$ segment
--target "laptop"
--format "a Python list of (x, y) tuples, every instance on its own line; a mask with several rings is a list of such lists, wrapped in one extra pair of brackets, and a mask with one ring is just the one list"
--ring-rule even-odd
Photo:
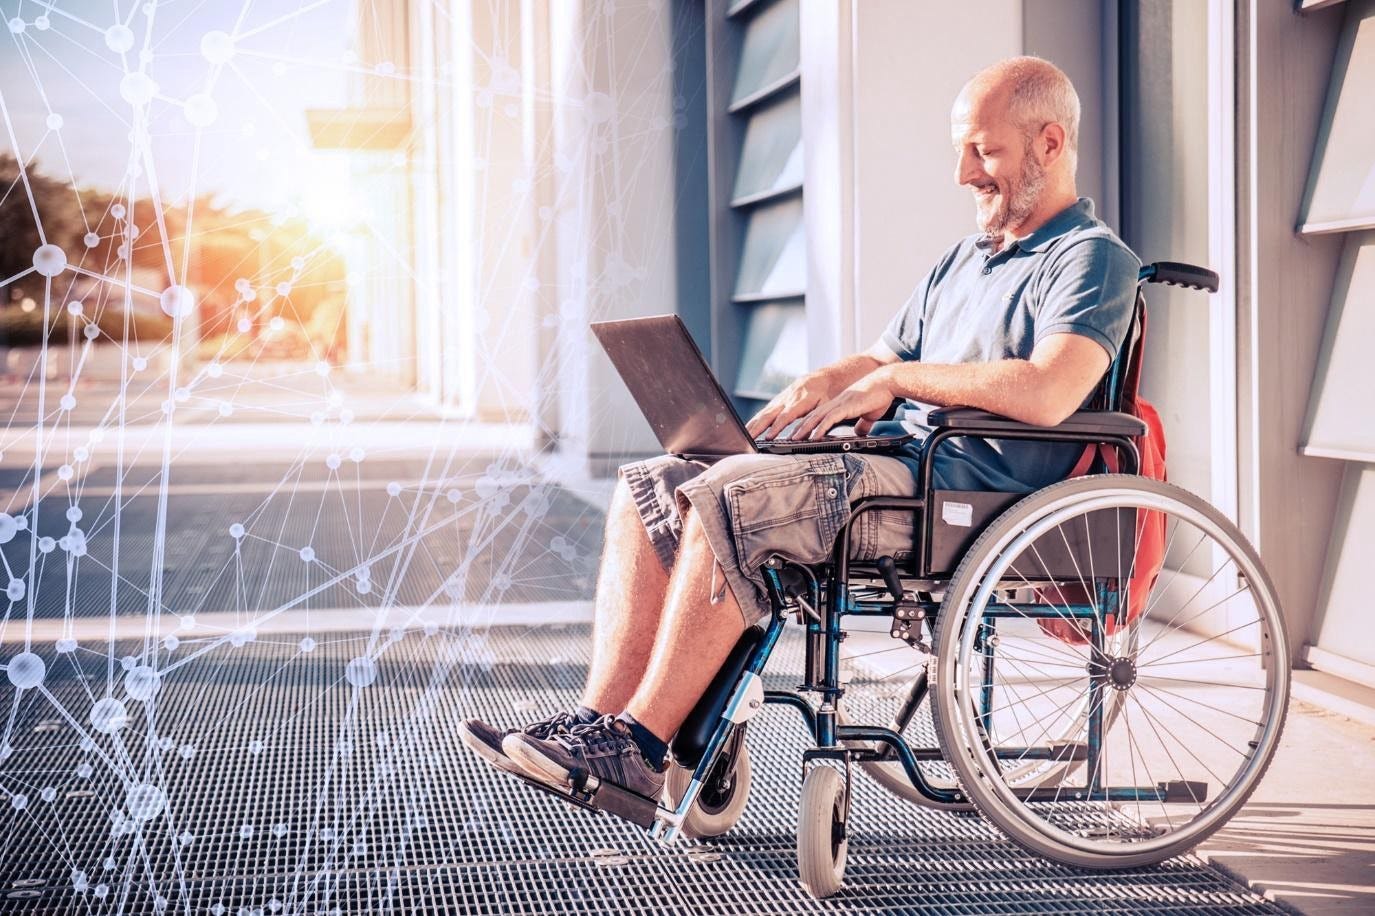
[(833, 430), (827, 439), (791, 441), (784, 437), (760, 441), (751, 436), (678, 315), (665, 315), (622, 320), (594, 322), (590, 326), (667, 453), (683, 457), (709, 459), (744, 453), (794, 454), (818, 452), (888, 450), (910, 439), (912, 435), (868, 436), (843, 435)]

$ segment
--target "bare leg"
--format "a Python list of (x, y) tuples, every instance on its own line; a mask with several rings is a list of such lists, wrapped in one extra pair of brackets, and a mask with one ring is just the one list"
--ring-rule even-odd
[(616, 486), (607, 520), (606, 536), (594, 605), (593, 658), (580, 703), (603, 713), (619, 713), (626, 705), (645, 672), (661, 617), (669, 578), (649, 539), (627, 486), (622, 481)]
[(714, 558), (695, 513), (690, 513), (685, 521), (683, 539), (670, 582), (666, 604), (649, 665), (642, 682), (624, 707), (636, 720), (664, 741), (672, 737), (700, 698), (745, 629), (741, 608), (729, 587), (723, 587), (724, 599), (715, 605), (709, 603)]

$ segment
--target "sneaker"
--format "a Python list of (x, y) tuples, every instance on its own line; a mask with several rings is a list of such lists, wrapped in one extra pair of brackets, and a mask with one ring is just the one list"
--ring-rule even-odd
[(459, 725), (459, 732), (461, 741), (487, 762), (504, 771), (526, 777), (526, 772), (503, 752), (503, 740), (508, 736), (523, 734), (539, 739), (546, 739), (566, 732), (573, 727), (579, 725), (579, 720), (570, 712), (558, 712), (546, 718), (521, 728), (498, 729), (476, 718), (466, 720)]
[(609, 714), (591, 724), (575, 726), (566, 733), (543, 739), (524, 733), (512, 734), (503, 739), (502, 747), (507, 757), (522, 767), (527, 775), (561, 789), (571, 788), (571, 772), (580, 769), (604, 783), (610, 783), (646, 798), (656, 799), (661, 795), (666, 779), (666, 771), (655, 770), (645, 759), (625, 722)]

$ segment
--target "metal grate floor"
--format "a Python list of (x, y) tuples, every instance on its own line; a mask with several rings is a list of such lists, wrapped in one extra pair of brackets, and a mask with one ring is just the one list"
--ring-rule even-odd
[[(587, 626), (473, 632), (411, 631), (378, 635), (376, 680), (359, 688), (346, 679), (347, 664), (367, 648), (371, 635), (319, 636), (312, 652), (302, 652), (298, 637), (274, 636), (206, 653), (167, 674), (150, 707), (129, 700), (129, 723), (109, 736), (88, 726), (92, 703), (104, 695), (109, 675), (104, 652), (42, 653), (51, 701), (36, 689), (21, 692), (9, 755), (0, 766), (0, 912), (7, 913), (343, 913), (971, 913), (1269, 913), (1282, 911), (1194, 859), (1178, 859), (1157, 868), (1103, 875), (1054, 866), (1021, 852), (977, 817), (933, 813), (892, 798), (858, 772), (847, 888), (828, 901), (813, 901), (797, 884), (794, 839), (804, 732), (796, 713), (769, 706), (749, 736), (755, 767), (754, 793), (740, 826), (719, 841), (661, 849), (634, 826), (567, 806), (483, 765), (454, 739), (457, 722), (471, 714), (510, 724), (573, 704), (584, 677), (590, 644)], [(795, 631), (785, 636), (771, 666), (770, 687), (795, 685), (802, 647)], [(129, 785), (155, 785), (166, 807), (138, 821)], [(156, 659), (162, 669), (197, 651), (190, 640)], [(140, 656), (141, 646), (121, 645), (116, 655)], [(114, 696), (125, 697), (116, 663)], [(5, 683), (0, 703), (17, 702)]]

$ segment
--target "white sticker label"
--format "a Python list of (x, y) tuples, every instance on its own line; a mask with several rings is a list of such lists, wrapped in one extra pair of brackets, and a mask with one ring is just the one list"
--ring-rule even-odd
[(957, 502), (945, 502), (942, 506), (942, 521), (954, 526), (967, 527), (972, 527), (972, 504)]

